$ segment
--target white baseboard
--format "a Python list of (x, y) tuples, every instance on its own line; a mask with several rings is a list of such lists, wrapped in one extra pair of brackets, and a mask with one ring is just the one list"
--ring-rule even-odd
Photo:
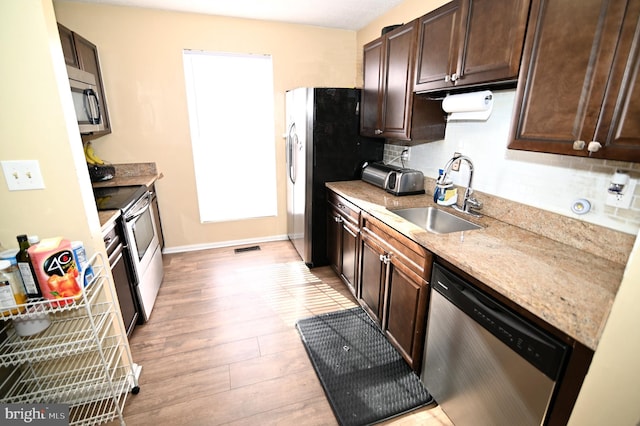
[(219, 248), (252, 244), (276, 241), (288, 240), (288, 235), (279, 235), (277, 236), (263, 237), (252, 239), (236, 240), (202, 244), (168, 247), (164, 247), (162, 253), (164, 254), (179, 253), (193, 251), (197, 251), (209, 249)]

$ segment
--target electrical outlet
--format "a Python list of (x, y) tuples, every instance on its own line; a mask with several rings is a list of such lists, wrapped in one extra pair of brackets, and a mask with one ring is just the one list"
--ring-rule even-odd
[(20, 161), (4, 161), (0, 162), (4, 173), (8, 188), (11, 191), (43, 189), (45, 188), (40, 169), (38, 160), (22, 160)]
[(401, 155), (401, 159), (404, 161), (408, 161), (410, 158), (410, 147), (405, 147), (402, 152)]
[[(460, 167), (461, 161), (460, 159), (453, 161), (451, 168), (452, 171), (459, 171)], [(461, 155), (460, 153), (456, 152), (455, 154), (454, 152), (454, 157), (457, 156)]]
[(637, 182), (636, 180), (632, 179), (626, 184), (623, 193), (619, 194), (608, 193), (605, 202), (606, 205), (618, 208), (627, 209), (631, 208), (631, 206), (633, 199)]

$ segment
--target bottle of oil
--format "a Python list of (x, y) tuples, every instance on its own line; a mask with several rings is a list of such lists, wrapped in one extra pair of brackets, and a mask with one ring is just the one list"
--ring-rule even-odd
[(29, 298), (43, 297), (38, 284), (37, 277), (33, 268), (28, 250), (31, 244), (27, 235), (18, 235), (17, 238), (20, 250), (16, 256), (19, 270), (25, 289), (26, 293)]
[(0, 313), (3, 315), (14, 315), (25, 311), (27, 298), (24, 288), (20, 279), (17, 267), (7, 260), (0, 260)]

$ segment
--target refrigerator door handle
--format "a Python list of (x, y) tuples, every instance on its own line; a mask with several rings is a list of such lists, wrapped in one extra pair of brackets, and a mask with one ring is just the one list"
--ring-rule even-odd
[(295, 159), (296, 157), (293, 152), (294, 148), (294, 137), (295, 139), (295, 145), (297, 145), (297, 135), (295, 131), (295, 121), (289, 127), (286, 140), (287, 146), (287, 161), (288, 175), (291, 182), (295, 184), (296, 176)]

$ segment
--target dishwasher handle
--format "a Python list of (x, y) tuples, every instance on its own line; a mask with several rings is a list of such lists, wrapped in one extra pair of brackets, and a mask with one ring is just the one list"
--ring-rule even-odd
[(476, 322), (554, 381), (558, 379), (568, 352), (568, 346), (558, 340), (550, 334), (534, 325), (464, 281), (459, 277), (436, 264), (434, 269), (432, 282), (437, 283), (432, 287)]

